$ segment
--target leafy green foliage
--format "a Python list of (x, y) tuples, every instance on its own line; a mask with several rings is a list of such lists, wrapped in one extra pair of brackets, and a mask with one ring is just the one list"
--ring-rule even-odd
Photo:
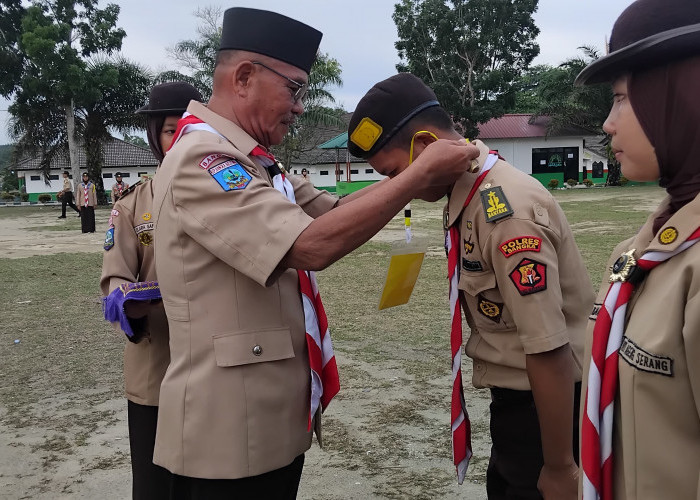
[(135, 135), (129, 135), (128, 133), (124, 133), (123, 135), (123, 139), (124, 141), (137, 146), (145, 148), (149, 148), (147, 143), (142, 137)]
[(539, 0), (402, 0), (395, 5), (393, 18), (397, 28), (399, 41), (395, 43), (401, 60), (396, 69), (415, 74), (434, 90), (439, 101), (468, 136), (475, 137), (477, 132), (476, 125), (503, 114), (514, 106), (517, 79), (539, 53), (539, 46), (534, 42), (539, 32), (532, 17)]

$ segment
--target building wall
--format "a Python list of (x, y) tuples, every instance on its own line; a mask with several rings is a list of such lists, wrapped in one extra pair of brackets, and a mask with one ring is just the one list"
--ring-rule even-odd
[[(335, 163), (328, 164), (306, 165), (296, 165), (291, 167), (291, 173), (301, 175), (302, 168), (307, 168), (311, 182), (318, 188), (327, 190), (332, 192), (336, 192), (336, 182)], [(370, 183), (375, 182), (385, 177), (379, 174), (366, 162), (350, 163), (350, 179), (351, 183), (359, 182), (362, 183)], [(346, 162), (341, 162), (339, 166), (340, 170), (340, 182), (347, 182)]]
[[(50, 185), (45, 184), (42, 173), (38, 170), (27, 170), (21, 171), (19, 175), (24, 174), (24, 183), (30, 201), (36, 201), (39, 194), (46, 193), (54, 195), (63, 188), (63, 170), (52, 170), (50, 174)], [(115, 184), (114, 173), (119, 172), (123, 174), (123, 181), (131, 185), (137, 182), (143, 174), (151, 177), (155, 174), (156, 166), (151, 166), (112, 168), (103, 168), (102, 173), (104, 188), (107, 193), (111, 193), (112, 186)]]

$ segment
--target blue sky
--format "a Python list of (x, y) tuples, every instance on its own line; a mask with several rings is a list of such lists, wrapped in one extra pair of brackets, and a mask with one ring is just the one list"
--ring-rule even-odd
[[(373, 84), (394, 74), (398, 58), (394, 45), (397, 38), (396, 29), (392, 19), (394, 0), (238, 0), (234, 2), (208, 1), (197, 3), (187, 0), (116, 0), (121, 8), (119, 25), (128, 32), (122, 48), (123, 56), (157, 70), (174, 69), (175, 63), (167, 56), (166, 49), (181, 39), (196, 38), (196, 20), (193, 13), (198, 6), (219, 6), (223, 8), (242, 6), (273, 10), (300, 20), (324, 32), (320, 49), (340, 61), (343, 71), (344, 86), (333, 91), (338, 103), (349, 110), (353, 110), (357, 102)], [(589, 44), (604, 51), (605, 36), (609, 36), (614, 21), (631, 0), (540, 0), (535, 20), (541, 32), (538, 38), (540, 53), (534, 64), (557, 64), (568, 58), (578, 54), (577, 47)], [(0, 144), (8, 143), (7, 126), (7, 101), (0, 100)]]

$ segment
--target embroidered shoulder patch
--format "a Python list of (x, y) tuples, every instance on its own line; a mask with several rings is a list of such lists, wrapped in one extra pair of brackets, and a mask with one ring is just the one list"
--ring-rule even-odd
[(470, 232), (469, 238), (463, 241), (464, 245), (465, 253), (467, 255), (472, 253), (474, 249), (474, 243), (471, 241), (472, 235)]
[(485, 216), (486, 222), (493, 222), (509, 216), (513, 214), (513, 211), (509, 203), (500, 186), (496, 186), (482, 190), (480, 194)]
[(530, 236), (522, 236), (504, 242), (499, 245), (499, 249), (503, 255), (507, 258), (520, 252), (530, 251), (533, 252), (539, 252), (541, 248), (541, 238)]
[(546, 277), (546, 265), (537, 261), (525, 258), (520, 261), (520, 263), (510, 272), (509, 276), (519, 293), (523, 296), (543, 291), (547, 288)]
[(621, 346), (619, 350), (620, 357), (633, 367), (645, 372), (654, 373), (666, 376), (673, 377), (673, 358), (651, 354), (637, 345), (625, 336), (622, 340)]
[(499, 323), (501, 319), (503, 303), (499, 303), (487, 300), (480, 293), (478, 296), (478, 304), (477, 306), (479, 313), (495, 323)]
[(221, 153), (213, 153), (206, 156), (200, 161), (199, 166), (203, 169), (207, 169), (213, 165), (215, 161), (225, 156)]
[(225, 191), (242, 190), (246, 188), (252, 179), (251, 175), (243, 169), (243, 168), (236, 160), (227, 160), (207, 170), (212, 176)]
[(663, 230), (659, 236), (659, 242), (663, 244), (671, 244), (676, 240), (678, 236), (678, 232), (676, 228), (672, 227), (669, 227)]
[(106, 251), (110, 250), (114, 245), (114, 227), (110, 227), (106, 232), (105, 239), (103, 247)]

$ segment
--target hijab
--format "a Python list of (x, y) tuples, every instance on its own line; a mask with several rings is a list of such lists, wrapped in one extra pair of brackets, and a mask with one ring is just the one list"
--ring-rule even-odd
[(654, 220), (653, 229), (655, 233), (664, 225), (673, 214), (696, 197), (700, 190), (700, 57), (692, 57), (632, 74), (629, 83), (629, 91), (630, 101), (642, 128), (655, 150), (660, 170), (659, 185), (665, 188), (670, 198), (670, 205)]
[(167, 115), (162, 115), (159, 114), (155, 115), (149, 115), (147, 118), (147, 137), (149, 146), (153, 154), (158, 161), (159, 165), (163, 161), (165, 154), (160, 145), (160, 135)]

